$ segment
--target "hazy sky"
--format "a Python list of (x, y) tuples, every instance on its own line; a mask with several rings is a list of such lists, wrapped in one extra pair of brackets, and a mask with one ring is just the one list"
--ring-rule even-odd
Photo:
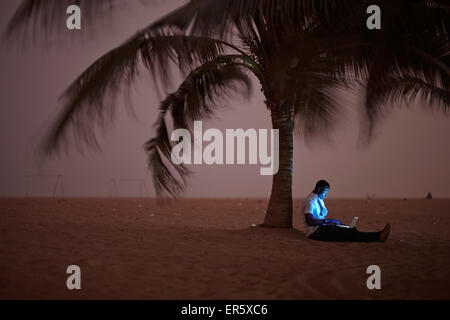
[[(306, 147), (302, 137), (295, 137), (294, 148), (293, 197), (302, 197), (309, 193), (317, 179), (327, 179), (332, 185), (329, 197), (363, 197), (368, 193), (381, 197), (424, 197), (429, 190), (436, 197), (450, 197), (450, 150), (449, 146), (450, 130), (450, 118), (438, 113), (424, 112), (420, 101), (410, 108), (397, 108), (381, 125), (378, 137), (367, 149), (357, 149), (359, 129), (354, 110), (358, 108), (357, 98), (346, 101), (346, 111), (333, 134), (333, 144), (317, 144), (311, 149)], [(61, 93), (91, 62), (110, 49), (120, 44), (138, 29), (144, 26), (184, 1), (170, 1), (169, 5), (158, 5), (144, 9), (140, 8), (115, 16), (113, 28), (103, 28), (93, 40), (59, 47), (49, 51), (33, 48), (23, 51), (12, 50), (3, 43), (0, 47), (0, 106), (1, 110), (0, 125), (0, 196), (22, 196), (25, 191), (25, 174), (38, 174), (38, 167), (32, 151), (48, 121), (54, 118), (58, 109), (57, 100)], [(69, 156), (51, 160), (42, 168), (41, 173), (60, 173), (64, 175), (64, 187), (66, 196), (107, 196), (111, 178), (145, 178), (151, 196), (155, 196), (150, 173), (146, 167), (146, 157), (142, 144), (154, 135), (152, 127), (156, 119), (159, 101), (147, 78), (138, 83), (133, 99), (138, 121), (120, 110), (117, 114), (116, 122), (102, 141), (102, 152), (84, 157), (74, 152)], [(260, 165), (190, 165), (194, 173), (190, 178), (185, 197), (270, 197), (272, 177), (259, 175)], [(214, 127), (223, 131), (227, 128), (271, 128), (270, 115), (264, 104), (264, 99), (256, 82), (254, 93), (250, 101), (239, 99), (230, 101), (224, 111), (217, 114), (217, 119), (204, 123), (204, 127)], [(0, 27), (2, 31), (20, 1), (16, 0), (2, 0), (0, 6)], [(30, 182), (30, 195), (48, 195), (52, 193), (53, 181), (46, 179)], [(123, 183), (118, 186), (121, 195), (138, 195), (137, 184)], [(62, 26), (65, 25), (66, 12), (62, 12)]]

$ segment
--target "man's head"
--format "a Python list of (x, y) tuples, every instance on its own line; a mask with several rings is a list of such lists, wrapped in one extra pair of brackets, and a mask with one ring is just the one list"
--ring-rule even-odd
[(315, 189), (312, 191), (319, 196), (319, 198), (324, 199), (327, 195), (330, 188), (330, 187), (329, 183), (325, 180), (319, 180), (316, 184)]

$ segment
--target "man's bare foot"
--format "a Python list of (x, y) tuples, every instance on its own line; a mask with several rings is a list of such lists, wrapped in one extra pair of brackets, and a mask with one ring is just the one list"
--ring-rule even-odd
[(379, 237), (379, 241), (384, 242), (386, 241), (389, 235), (391, 226), (389, 225), (391, 224), (387, 223), (383, 230), (380, 232)]

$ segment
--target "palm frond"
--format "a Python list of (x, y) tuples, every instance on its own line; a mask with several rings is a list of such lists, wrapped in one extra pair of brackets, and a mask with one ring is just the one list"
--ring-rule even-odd
[[(8, 23), (3, 35), (3, 41), (9, 41), (15, 39), (21, 39), (25, 44), (31, 40), (38, 42), (43, 39), (49, 39), (58, 34), (66, 32), (66, 10), (71, 5), (76, 5), (80, 7), (82, 11), (82, 19), (83, 25), (81, 32), (85, 34), (90, 34), (100, 21), (107, 19), (111, 20), (111, 14), (119, 9), (126, 9), (129, 5), (120, 0), (23, 0)], [(153, 0), (139, 0), (142, 5)]]
[(437, 75), (431, 81), (425, 75), (411, 74), (398, 73), (392, 73), (386, 76), (380, 81), (373, 82), (366, 87), (366, 101), (365, 116), (362, 123), (360, 141), (361, 145), (366, 145), (371, 142), (377, 125), (386, 115), (391, 109), (386, 106), (395, 106), (399, 102), (409, 105), (419, 97), (429, 111), (436, 109), (446, 113), (450, 112), (450, 88), (448, 84), (448, 78), (446, 82)]
[(340, 101), (337, 96), (338, 89), (344, 86), (342, 82), (332, 74), (318, 71), (319, 72), (309, 72), (304, 74), (304, 80), (301, 88), (301, 92), (297, 92), (294, 107), (295, 120), (294, 127), (296, 133), (301, 135), (307, 145), (312, 145), (313, 141), (322, 140), (329, 141), (329, 135), (335, 127), (338, 111), (340, 111)]
[[(331, 32), (327, 26), (319, 30), (328, 36), (335, 36), (335, 48), (326, 47), (326, 51), (338, 58), (339, 73), (345, 72), (361, 82), (365, 91), (365, 102), (363, 106), (363, 115), (361, 141), (363, 146), (371, 143), (376, 125), (387, 110), (385, 103), (397, 101), (401, 93), (406, 95), (404, 101), (411, 102), (413, 98), (417, 96), (416, 90), (422, 85), (424, 90), (430, 94), (421, 97), (427, 97), (427, 101), (437, 103), (441, 106), (446, 103), (445, 95), (439, 99), (434, 93), (443, 93), (437, 89), (448, 90), (450, 86), (449, 68), (450, 64), (450, 43), (448, 37), (450, 30), (450, 22), (448, 6), (445, 1), (405, 0), (392, 1), (386, 0), (382, 0), (375, 2), (382, 8), (382, 28), (376, 31), (368, 30), (365, 25), (366, 11), (354, 11), (354, 15), (350, 15), (342, 25), (336, 24)], [(369, 3), (364, 1), (363, 6)]]
[(143, 44), (141, 48), (141, 54), (144, 64), (152, 73), (155, 79), (161, 80), (165, 87), (172, 86), (171, 79), (172, 75), (168, 70), (170, 64), (173, 63), (185, 74), (202, 64), (221, 56), (228, 49), (245, 56), (246, 54), (239, 48), (225, 41), (202, 36), (191, 36), (176, 34), (172, 35), (158, 32), (153, 32), (147, 29), (139, 31), (139, 36), (144, 40)]
[(98, 150), (99, 146), (96, 136), (97, 127), (104, 130), (111, 122), (114, 116), (118, 94), (129, 90), (138, 73), (139, 57), (139, 51), (142, 41), (138, 38), (132, 38), (124, 44), (106, 54), (95, 62), (77, 78), (69, 88), (65, 91), (60, 99), (60, 104), (64, 108), (44, 139), (42, 145), (42, 149), (46, 155), (51, 155), (58, 152), (64, 148), (66, 152), (70, 149), (67, 142), (74, 141), (77, 151), (83, 152), (85, 145), (94, 150)]
[(366, 95), (362, 128), (361, 144), (366, 145), (371, 142), (377, 124), (387, 110), (385, 106), (389, 102), (393, 103), (401, 100), (406, 103), (411, 103), (421, 90), (423, 94), (422, 97), (428, 100), (430, 108), (435, 104), (442, 106), (441, 110), (448, 111), (450, 101), (446, 98), (445, 91), (450, 91), (449, 59), (439, 58), (442, 52), (443, 47), (433, 47), (433, 42), (424, 40), (422, 44), (416, 46), (406, 45), (394, 49), (386, 47), (377, 50), (372, 61), (367, 68), (367, 77), (363, 84)]
[(263, 83), (265, 94), (276, 99), (277, 108), (294, 107), (294, 128), (297, 134), (301, 134), (307, 144), (311, 144), (316, 139), (327, 139), (334, 126), (339, 105), (335, 90), (352, 86), (353, 80), (346, 72), (340, 70), (340, 62), (337, 56), (327, 49), (335, 43), (326, 37), (320, 36), (313, 33), (285, 34), (283, 41), (285, 45), (273, 53), (277, 58), (265, 63), (264, 75), (267, 83)]
[[(166, 114), (171, 114), (174, 128), (184, 128), (191, 132), (191, 139), (193, 139), (192, 126), (193, 121), (200, 119), (207, 119), (219, 108), (218, 99), (232, 93), (236, 93), (240, 84), (243, 89), (241, 93), (248, 97), (251, 91), (251, 82), (244, 70), (241, 62), (242, 56), (232, 55), (227, 55), (219, 57), (200, 66), (189, 74), (177, 90), (171, 94), (160, 104), (160, 116), (155, 124), (157, 136), (149, 140), (144, 146), (148, 156), (148, 167), (153, 173), (155, 189), (157, 193), (157, 199), (163, 202), (165, 195), (176, 198), (178, 194), (182, 192), (186, 183), (185, 177), (191, 172), (183, 164), (175, 165), (170, 161), (172, 146), (170, 141), (165, 118)], [(175, 169), (175, 173), (171, 172), (170, 168)], [(174, 174), (178, 174), (178, 179)]]
[(104, 130), (111, 122), (113, 118), (118, 94), (122, 92), (127, 92), (138, 74), (141, 61), (153, 74), (155, 81), (161, 80), (165, 83), (169, 82), (171, 75), (169, 64), (172, 62), (184, 69), (189, 69), (214, 58), (223, 53), (227, 43), (223, 41), (201, 37), (176, 35), (170, 36), (157, 35), (151, 36), (139, 33), (117, 48), (109, 52), (95, 62), (75, 80), (73, 84), (65, 91), (61, 99), (63, 110), (52, 128), (44, 140), (43, 150), (47, 156), (59, 151), (63, 147), (68, 150), (66, 143), (73, 138), (78, 151), (82, 152), (85, 145), (95, 150), (100, 148), (95, 134), (98, 128)]
[(288, 30), (293, 29), (303, 29), (319, 20), (328, 22), (340, 20), (338, 13), (352, 11), (362, 6), (360, 0), (249, 0), (242, 1), (228, 0), (191, 0), (191, 1), (154, 22), (148, 26), (148, 30), (173, 29), (185, 33), (225, 39), (230, 35), (234, 28), (240, 29), (245, 25), (249, 26), (249, 22), (257, 25), (260, 32), (263, 28), (278, 31), (270, 35), (275, 41), (280, 29)]

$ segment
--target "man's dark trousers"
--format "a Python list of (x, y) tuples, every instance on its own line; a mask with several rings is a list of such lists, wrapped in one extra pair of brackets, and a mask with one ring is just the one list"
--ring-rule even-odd
[(379, 236), (380, 232), (361, 232), (354, 228), (344, 228), (332, 225), (321, 225), (307, 238), (311, 239), (325, 241), (351, 242), (372, 242), (379, 241)]

